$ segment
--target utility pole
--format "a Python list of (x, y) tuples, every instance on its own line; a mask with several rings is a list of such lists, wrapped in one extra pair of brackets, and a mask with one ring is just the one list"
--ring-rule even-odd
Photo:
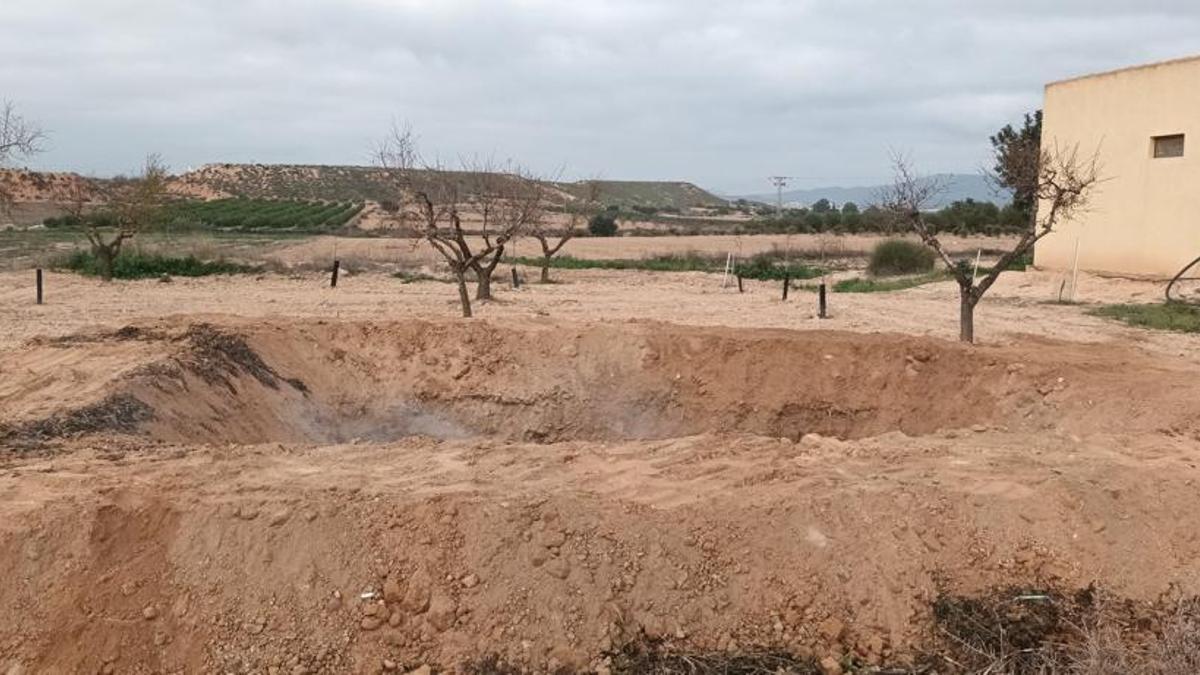
[(793, 179), (795, 177), (785, 176), (772, 176), (768, 178), (776, 188), (777, 192), (777, 208), (776, 215), (777, 219), (782, 218), (782, 191), (787, 185), (789, 180)]

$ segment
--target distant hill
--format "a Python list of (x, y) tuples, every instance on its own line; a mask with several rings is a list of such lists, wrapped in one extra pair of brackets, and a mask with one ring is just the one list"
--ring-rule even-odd
[[(376, 167), (354, 166), (233, 164), (211, 164), (177, 177), (171, 186), (174, 192), (199, 198), (238, 197), (340, 201), (379, 201), (395, 198), (395, 186), (385, 172)], [(604, 205), (672, 207), (683, 209), (724, 205), (726, 201), (692, 184), (683, 182), (631, 181), (600, 180), (600, 199)], [(548, 183), (552, 202), (565, 203), (585, 196), (587, 181)]]
[[(728, 201), (687, 182), (599, 180), (600, 200), (604, 205), (614, 205), (624, 207), (643, 206), (664, 208), (671, 207), (683, 210), (691, 208), (717, 207), (726, 205)], [(574, 183), (558, 183), (559, 187), (577, 198), (584, 197), (586, 188), (592, 181), (581, 181)]]
[(24, 169), (16, 169), (0, 168), (0, 192), (15, 202), (68, 202), (80, 195), (89, 200), (96, 198), (94, 180), (81, 178), (78, 174), (61, 172), (41, 172)]
[(0, 230), (10, 226), (25, 227), (41, 224), (46, 218), (61, 216), (65, 211), (65, 205), (80, 199), (91, 204), (100, 199), (95, 180), (84, 178), (74, 173), (56, 172), (41, 172), (24, 169), (0, 168)]
[(204, 199), (227, 197), (242, 197), (266, 199), (294, 199), (340, 201), (377, 201), (394, 198), (394, 186), (382, 170), (374, 167), (347, 166), (240, 164), (210, 164), (176, 177), (172, 182), (172, 192)]
[[(946, 183), (946, 191), (930, 204), (930, 208), (940, 208), (953, 202), (970, 198), (979, 201), (992, 202), (1002, 206), (1010, 201), (1010, 194), (996, 194), (994, 187), (983, 176), (975, 174), (940, 174), (933, 177)], [(807, 206), (823, 198), (840, 205), (848, 201), (864, 207), (878, 201), (880, 193), (888, 186), (877, 185), (856, 187), (830, 187), (788, 190), (783, 191), (784, 205)], [(776, 193), (758, 193), (751, 195), (743, 195), (742, 198), (769, 204), (776, 204)]]

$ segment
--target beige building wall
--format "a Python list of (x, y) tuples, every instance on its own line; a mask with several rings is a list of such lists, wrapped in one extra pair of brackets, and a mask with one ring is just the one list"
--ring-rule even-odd
[[(1046, 87), (1043, 126), (1043, 147), (1078, 145), (1081, 155), (1099, 150), (1103, 183), (1099, 186), (1088, 210), (1074, 217), (1036, 244), (1035, 266), (1063, 270), (1071, 269), (1078, 241), (1080, 270), (1120, 275), (1169, 277), (1200, 254), (1200, 56), (1052, 83)], [(1153, 137), (1185, 134), (1183, 157), (1154, 158)]]

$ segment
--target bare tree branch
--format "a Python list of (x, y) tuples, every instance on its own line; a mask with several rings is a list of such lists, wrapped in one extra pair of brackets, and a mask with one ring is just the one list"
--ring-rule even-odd
[(111, 280), (114, 262), (119, 255), (124, 242), (135, 237), (139, 232), (155, 224), (161, 214), (167, 194), (168, 169), (158, 154), (147, 155), (141, 174), (137, 178), (109, 180), (103, 191), (106, 219), (85, 214), (85, 203), (82, 196), (72, 200), (72, 209), (85, 227), (85, 231), (98, 265), (101, 278), (106, 281)]
[(397, 178), (403, 173), (415, 169), (420, 160), (419, 153), (417, 149), (417, 139), (410, 124), (393, 121), (389, 134), (379, 143), (373, 154), (376, 164)]
[(4, 164), (16, 156), (29, 156), (42, 151), (44, 143), (47, 137), (44, 131), (18, 114), (15, 105), (7, 100), (0, 108), (0, 164)]
[[(549, 269), (552, 258), (572, 239), (583, 230), (589, 218), (593, 216), (598, 209), (601, 196), (600, 180), (593, 178), (583, 182), (583, 194), (567, 206), (569, 216), (565, 226), (557, 226), (544, 218), (530, 229), (530, 235), (539, 242), (542, 252), (540, 279), (542, 283), (550, 283)], [(550, 243), (555, 236), (559, 240), (555, 243)]]
[[(42, 151), (47, 137), (43, 130), (17, 113), (15, 105), (10, 101), (5, 101), (0, 108), (0, 167), (5, 166), (15, 157), (28, 157)], [(3, 184), (0, 184), (0, 210), (7, 210), (12, 201), (12, 196)]]
[[(421, 235), (446, 262), (457, 282), (463, 316), (472, 316), (470, 297), (466, 289), (466, 274), (473, 271), (477, 285), (476, 299), (487, 300), (491, 298), (491, 278), (509, 243), (543, 218), (545, 206), (545, 186), (535, 176), (511, 162), (500, 168), (493, 160), (462, 160), (462, 171), (452, 171), (436, 163), (421, 163), (421, 169), (416, 168), (420, 157), (411, 128), (395, 126), (376, 152), (376, 160), (397, 187), (400, 220), (414, 223)], [(472, 212), (478, 213), (481, 219), (479, 234), (483, 244), (471, 241), (471, 234), (464, 226), (464, 219)]]
[(1016, 260), (1031, 250), (1036, 242), (1054, 231), (1055, 227), (1085, 210), (1094, 190), (1101, 181), (1098, 151), (1089, 156), (1080, 156), (1078, 145), (1065, 148), (1055, 144), (1039, 150), (1036, 154), (1014, 151), (998, 156), (998, 161), (1015, 163), (1006, 172), (1007, 179), (1023, 181), (1024, 188), (1035, 198), (1037, 206), (1028, 225), (1015, 245), (1001, 256), (977, 283), (973, 270), (966, 261), (955, 261), (938, 239), (936, 231), (925, 216), (931, 201), (941, 190), (936, 181), (920, 178), (904, 155), (893, 155), (894, 182), (884, 195), (882, 206), (919, 236), (923, 243), (933, 249), (954, 277), (960, 288), (960, 341), (974, 341), (973, 309), (1003, 272)]

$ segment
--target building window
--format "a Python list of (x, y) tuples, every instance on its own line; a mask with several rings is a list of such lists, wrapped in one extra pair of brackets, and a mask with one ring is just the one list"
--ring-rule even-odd
[(1182, 157), (1184, 154), (1184, 146), (1185, 136), (1182, 134), (1176, 134), (1153, 137), (1153, 158), (1163, 158)]

